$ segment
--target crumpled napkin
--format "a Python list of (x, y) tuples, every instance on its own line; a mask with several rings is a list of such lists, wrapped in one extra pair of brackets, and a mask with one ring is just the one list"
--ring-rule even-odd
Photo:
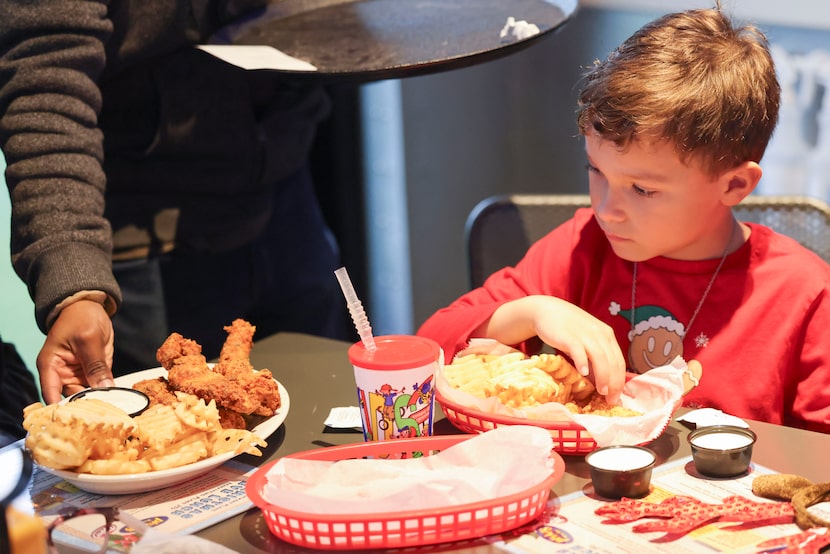
[(203, 538), (191, 535), (178, 536), (162, 532), (156, 529), (150, 528), (143, 534), (141, 539), (131, 547), (130, 554), (238, 554), (238, 552)]
[(689, 412), (677, 418), (677, 421), (686, 422), (697, 428), (718, 425), (732, 425), (740, 427), (749, 428), (749, 425), (742, 419), (713, 408), (700, 408)]
[(554, 461), (550, 455), (553, 444), (549, 433), (539, 427), (520, 425), (500, 428), (475, 436), (435, 454), (418, 458), (394, 459), (350, 459), (333, 462), (284, 457), (269, 470), (262, 497), (275, 506), (300, 512), (333, 514), (382, 513), (441, 508), (502, 497), (520, 492), (539, 484), (551, 475)]
[[(462, 406), (470, 407), (483, 412), (534, 420), (574, 422), (585, 428), (599, 447), (624, 444), (642, 444), (657, 438), (669, 423), (684, 394), (683, 376), (687, 368), (686, 362), (677, 356), (671, 364), (650, 370), (646, 374), (635, 376), (626, 383), (621, 396), (621, 405), (640, 412), (644, 415), (628, 417), (611, 417), (589, 414), (575, 414), (559, 403), (548, 403), (536, 406), (518, 409), (503, 404), (495, 397), (484, 399), (451, 387), (444, 376), (441, 366), (436, 375), (436, 388), (442, 396)], [(472, 353), (505, 354), (516, 350), (510, 347), (489, 339), (473, 339), (468, 348), (456, 355), (461, 356)]]
[(539, 34), (540, 30), (538, 26), (525, 20), (516, 20), (514, 16), (509, 16), (499, 35), (503, 42), (507, 40), (523, 40), (532, 36)]

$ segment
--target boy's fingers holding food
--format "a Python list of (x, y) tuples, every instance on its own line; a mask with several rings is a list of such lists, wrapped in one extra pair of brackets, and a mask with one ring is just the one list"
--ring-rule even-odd
[(609, 404), (617, 404), (625, 381), (625, 373), (626, 369), (625, 360), (616, 342), (610, 341), (604, 341), (596, 344), (589, 352), (591, 368), (595, 385), (598, 392), (605, 396)]

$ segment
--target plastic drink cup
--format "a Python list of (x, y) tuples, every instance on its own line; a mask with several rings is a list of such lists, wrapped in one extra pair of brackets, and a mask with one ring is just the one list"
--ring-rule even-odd
[(432, 339), (411, 335), (388, 335), (374, 338), (376, 349), (370, 352), (362, 342), (354, 343), (347, 352), (353, 366), (365, 441), (388, 440), (432, 435), (434, 403), (434, 378), (441, 354), (440, 346)]

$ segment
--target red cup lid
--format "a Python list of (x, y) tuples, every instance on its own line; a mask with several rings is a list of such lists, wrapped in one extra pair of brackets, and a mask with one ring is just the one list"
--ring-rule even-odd
[(440, 352), (440, 347), (438, 343), (429, 338), (412, 335), (387, 335), (374, 338), (377, 348), (374, 352), (367, 350), (362, 342), (355, 343), (348, 349), (348, 355), (352, 364), (358, 367), (371, 370), (408, 369), (421, 367), (437, 362)]

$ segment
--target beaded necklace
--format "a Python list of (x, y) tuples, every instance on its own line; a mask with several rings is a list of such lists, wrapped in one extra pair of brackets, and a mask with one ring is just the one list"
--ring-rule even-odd
[[(691, 328), (709, 293), (727, 257), (735, 232), (735, 228), (739, 226), (734, 218), (732, 231), (722, 254), (720, 260), (707, 285), (685, 329), (681, 338), (685, 338)], [(635, 315), (636, 311), (636, 289), (638, 266), (638, 262), (634, 262), (633, 267), (630, 320), (631, 330), (634, 331), (636, 319)]]

